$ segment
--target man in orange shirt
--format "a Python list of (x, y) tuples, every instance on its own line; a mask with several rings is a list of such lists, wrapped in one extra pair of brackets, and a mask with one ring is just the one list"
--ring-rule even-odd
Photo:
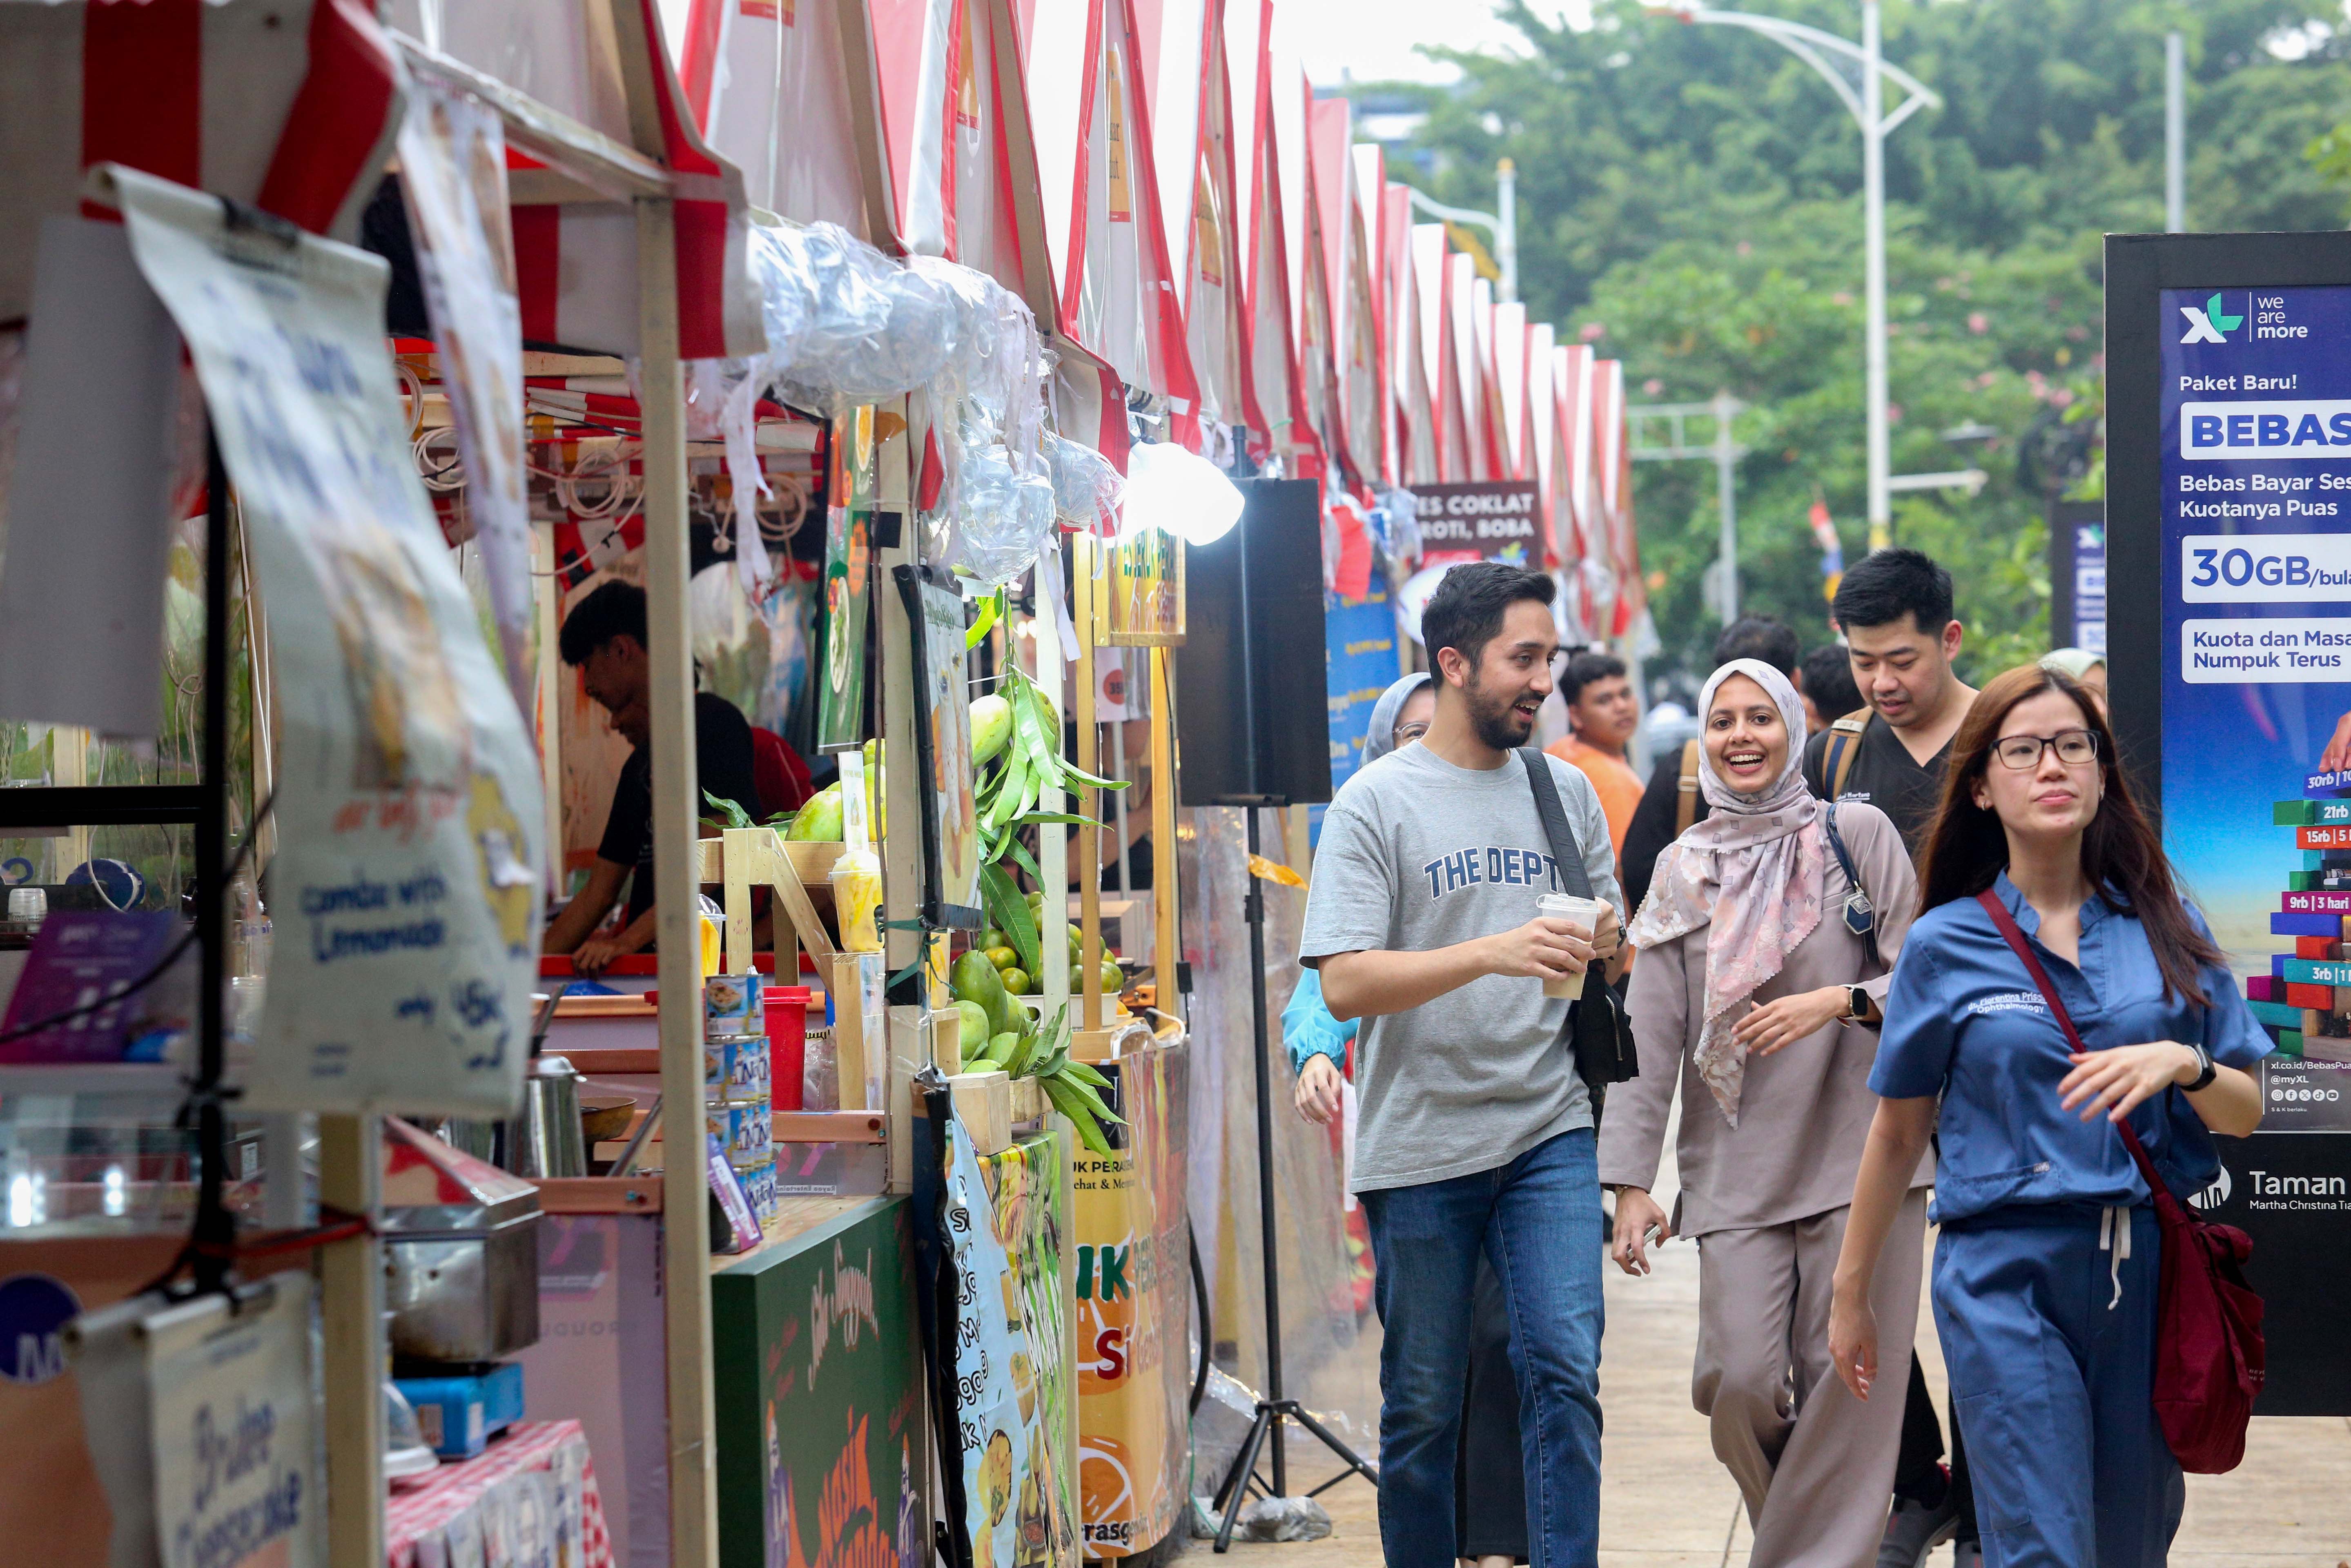
[(1547, 748), (1548, 752), (1582, 770), (1593, 786), (1606, 815), (1613, 847), (1621, 858), (1625, 834), (1644, 792), (1643, 782), (1625, 759), (1625, 749), (1639, 723), (1638, 705), (1622, 660), (1603, 652), (1583, 652), (1572, 655), (1557, 685), (1569, 716), (1571, 735)]

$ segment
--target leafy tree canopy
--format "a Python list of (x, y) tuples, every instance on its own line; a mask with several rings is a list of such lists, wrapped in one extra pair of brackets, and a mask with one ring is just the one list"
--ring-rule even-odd
[[(1886, 142), (1893, 470), (1898, 474), (1980, 466), (1991, 476), (1980, 493), (1896, 493), (1894, 534), (1951, 567), (1969, 636), (1963, 667), (1977, 680), (2048, 647), (2044, 509), (2056, 489), (2093, 483), (2102, 329), (2102, 235), (2161, 229), (2164, 34), (2182, 31), (2188, 64), (2188, 219), (2197, 230), (2308, 230), (2341, 225), (2351, 138), (2328, 139), (2351, 100), (2351, 41), (2332, 36), (2342, 12), (2325, 0), (1886, 0), (1885, 54), (1945, 100), (1902, 125)], [(1432, 50), (1465, 73), (1454, 87), (1366, 89), (1419, 95), (1429, 116), (1390, 167), (1447, 203), (1490, 207), (1497, 159), (1518, 166), (1520, 287), (1532, 313), (1624, 360), (1634, 402), (1698, 402), (1725, 389), (1751, 406), (1739, 423), (1741, 609), (1780, 614), (1813, 642), (1828, 636), (1820, 554), (1806, 520), (1816, 499), (1830, 507), (1849, 559), (1865, 548), (1861, 137), (1839, 99), (1809, 66), (1766, 37), (1731, 26), (1688, 25), (1628, 0), (1596, 0), (1590, 29), (1555, 26), (1517, 0), (1499, 10), (1523, 38), (1520, 58)], [(1712, 465), (1642, 463), (1635, 474), (1644, 559), (1667, 666), (1701, 674), (1718, 622), (1702, 601), (1701, 572), (1717, 553)], [(1856, 37), (1858, 8), (1847, 0), (1750, 0), (1750, 7)], [(1989, 438), (1946, 440), (1959, 426), (1991, 427)]]

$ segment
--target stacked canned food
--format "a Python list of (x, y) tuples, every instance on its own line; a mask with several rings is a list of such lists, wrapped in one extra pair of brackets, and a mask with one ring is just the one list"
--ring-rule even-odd
[(762, 1226), (775, 1217), (777, 1198), (773, 1143), (770, 1051), (763, 1003), (763, 977), (754, 973), (705, 979), (704, 1035), (705, 1126), (724, 1148)]

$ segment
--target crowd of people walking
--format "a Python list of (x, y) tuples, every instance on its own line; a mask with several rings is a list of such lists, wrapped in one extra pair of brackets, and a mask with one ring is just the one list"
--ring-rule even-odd
[[(2103, 663), (2073, 649), (1968, 687), (1949, 574), (1917, 550), (1885, 550), (1846, 573), (1832, 606), (1843, 641), (1805, 657), (1790, 628), (1756, 617), (1726, 627), (1696, 708), (1698, 734), (1639, 777), (1625, 757), (1640, 716), (1624, 664), (1603, 653), (1560, 653), (1548, 577), (1490, 562), (1449, 571), (1423, 613), (1430, 671), (1401, 680), (1375, 708), (1364, 761), (1326, 811), (1307, 905), (1300, 985), (1283, 1016), (1301, 1114), (1327, 1123), (1354, 1096), (1351, 1186), (1366, 1210), (1383, 1327), (1380, 1531), (1391, 1568), (1455, 1562), (1590, 1568), (1599, 1550), (1603, 1260), (1637, 1278), (1672, 1238), (1698, 1245), (1700, 1312), (1691, 1396), (1747, 1506), (1755, 1568), (1914, 1568), (1949, 1540), (1962, 1568), (2145, 1568), (2164, 1563), (2185, 1493), (2153, 1404), (2158, 1251), (2149, 1189), (2116, 1124), (2134, 1131), (2172, 1193), (2199, 1191), (2218, 1169), (2212, 1134), (2246, 1134), (2261, 1118), (2252, 1067), (2270, 1049), (2133, 795), (2106, 721)], [(1950, 1378), (1949, 1410), (1936, 1412), (1910, 1343), (1925, 1283)], [(1528, 744), (1555, 689), (1572, 729), (1547, 755)], [(1669, 1125), (1675, 1132), (1676, 1192), (1656, 1190)]]

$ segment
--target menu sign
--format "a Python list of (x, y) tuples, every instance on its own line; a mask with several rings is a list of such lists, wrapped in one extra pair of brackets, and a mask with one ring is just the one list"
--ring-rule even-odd
[(1539, 562), (1541, 511), (1539, 488), (1535, 483), (1511, 480), (1415, 486), (1413, 491), (1425, 564), (1435, 565), (1485, 559), (1530, 567)]

